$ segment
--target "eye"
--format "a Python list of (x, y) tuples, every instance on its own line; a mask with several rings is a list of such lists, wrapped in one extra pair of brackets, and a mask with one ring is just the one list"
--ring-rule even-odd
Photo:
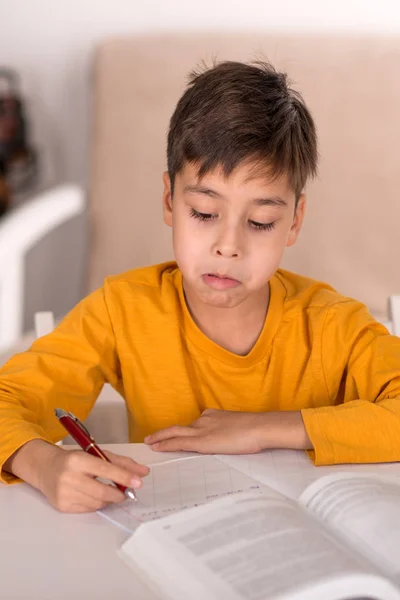
[(197, 211), (193, 208), (191, 208), (190, 215), (192, 217), (201, 221), (209, 221), (216, 218), (218, 216), (214, 214), (202, 213)]
[(270, 231), (274, 229), (275, 228), (276, 222), (265, 223), (261, 223), (250, 220), (249, 222), (254, 229), (264, 231)]

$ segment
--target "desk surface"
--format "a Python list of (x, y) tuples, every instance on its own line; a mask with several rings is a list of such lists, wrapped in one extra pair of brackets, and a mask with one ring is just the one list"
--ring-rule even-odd
[[(51, 507), (41, 494), (26, 484), (19, 484), (11, 486), (0, 486), (0, 557), (1, 597), (5, 600), (93, 600), (124, 600), (131, 598), (142, 600), (154, 600), (154, 595), (140, 583), (117, 555), (116, 551), (126, 538), (126, 534), (96, 514), (70, 515), (60, 513)], [(224, 457), (227, 462), (292, 497), (297, 497), (308, 484), (327, 473), (346, 470), (400, 473), (400, 464), (327, 467), (313, 467), (305, 453), (292, 451), (272, 451), (250, 456)], [(180, 455), (154, 453), (141, 443), (103, 446), (117, 453), (130, 456), (148, 465)]]

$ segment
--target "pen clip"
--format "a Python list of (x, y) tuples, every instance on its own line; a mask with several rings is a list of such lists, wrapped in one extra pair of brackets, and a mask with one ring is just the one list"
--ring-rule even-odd
[(86, 434), (90, 439), (93, 443), (95, 441), (88, 430), (85, 426), (73, 413), (69, 412), (68, 413), (68, 414), (75, 422)]

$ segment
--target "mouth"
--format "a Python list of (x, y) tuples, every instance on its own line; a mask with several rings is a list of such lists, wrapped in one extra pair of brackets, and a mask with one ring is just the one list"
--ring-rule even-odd
[(232, 288), (240, 285), (239, 281), (227, 275), (214, 273), (207, 273), (202, 276), (204, 282), (210, 287), (221, 290)]

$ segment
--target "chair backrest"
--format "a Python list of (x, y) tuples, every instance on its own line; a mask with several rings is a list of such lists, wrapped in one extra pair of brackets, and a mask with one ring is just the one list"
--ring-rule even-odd
[(85, 250), (86, 246), (86, 230), (84, 214), (86, 207), (83, 191), (76, 185), (63, 185), (28, 201), (6, 215), (0, 222), (0, 351), (17, 343), (23, 332), (33, 328), (33, 315), (39, 309), (51, 307), (57, 310), (57, 316), (64, 314), (80, 300), (85, 290), (84, 282), (86, 274)]
[(35, 334), (37, 338), (41, 337), (50, 333), (54, 330), (55, 322), (53, 312), (47, 311), (42, 311), (35, 313), (34, 317), (35, 327)]
[(389, 311), (391, 330), (392, 333), (397, 336), (400, 336), (400, 295), (392, 295), (389, 299)]
[(170, 116), (187, 80), (187, 73), (204, 59), (209, 63), (214, 59), (248, 60), (264, 54), (279, 69), (286, 71), (297, 89), (302, 92), (315, 118), (319, 133), (321, 162), (319, 177), (308, 189), (309, 200), (304, 229), (296, 246), (288, 250), (283, 266), (308, 276), (327, 281), (342, 293), (363, 301), (378, 318), (387, 319), (387, 297), (393, 293), (400, 293), (400, 271), (398, 267), (400, 206), (398, 191), (400, 111), (400, 77), (393, 76), (400, 70), (400, 37), (282, 35), (259, 31), (242, 35), (228, 34), (155, 35), (108, 40), (98, 50), (95, 62), (91, 184), (89, 197), (93, 234), (90, 271), (90, 289), (98, 287), (106, 275), (134, 267), (170, 259), (172, 255), (171, 232), (162, 222), (161, 199), (161, 174), (166, 166), (166, 133)]

